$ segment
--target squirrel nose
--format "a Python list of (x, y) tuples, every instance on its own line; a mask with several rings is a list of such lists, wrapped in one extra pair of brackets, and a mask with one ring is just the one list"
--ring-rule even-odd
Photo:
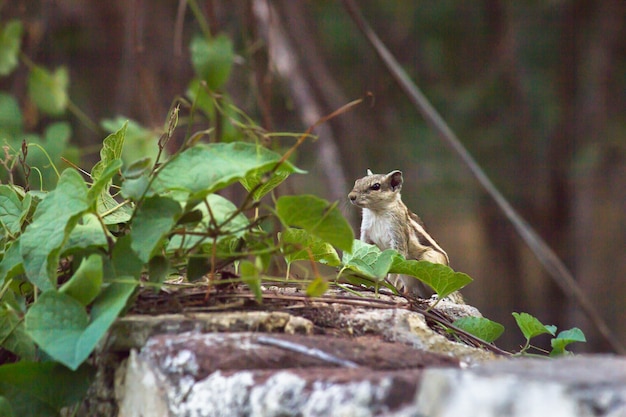
[(351, 201), (355, 201), (357, 197), (356, 193), (349, 193), (349, 198)]

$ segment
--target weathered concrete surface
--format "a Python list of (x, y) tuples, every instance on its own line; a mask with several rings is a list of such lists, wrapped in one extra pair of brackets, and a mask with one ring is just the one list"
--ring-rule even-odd
[[(421, 351), (403, 344), (383, 342), (373, 337), (350, 340), (321, 336), (303, 336), (273, 335), (269, 340), (288, 341), (298, 346), (318, 349), (354, 363), (359, 367), (345, 369), (334, 365), (325, 360), (259, 342), (269, 337), (250, 333), (226, 334), (209, 334), (187, 333), (175, 337), (163, 336), (151, 338), (144, 349), (137, 354), (134, 350), (128, 361), (125, 383), (120, 392), (121, 402), (120, 416), (288, 416), (295, 415), (318, 416), (353, 415), (374, 416), (400, 412), (412, 404), (420, 382), (420, 375), (424, 366), (459, 367), (459, 361), (453, 358)], [(156, 401), (145, 402), (145, 398), (158, 398)]]
[[(359, 368), (338, 368), (318, 360), (258, 343), (258, 334), (184, 334), (174, 339), (170, 337), (153, 337), (141, 352), (133, 352), (128, 361), (124, 387), (120, 387), (120, 416), (264, 416), (360, 416), (502, 417), (559, 417), (626, 416), (626, 359), (607, 356), (585, 356), (556, 359), (514, 359), (490, 362), (463, 369), (454, 360), (430, 354), (420, 353), (402, 345), (363, 340), (354, 344), (357, 348), (350, 352), (350, 343), (338, 342), (335, 346), (338, 355), (357, 361)], [(322, 341), (309, 336), (296, 338), (297, 343), (312, 345)], [(367, 354), (367, 346), (387, 352), (388, 360), (378, 357), (382, 351)], [(404, 369), (393, 368), (401, 362), (401, 358), (409, 359)], [(435, 368), (421, 369), (427, 364)]]
[(117, 320), (110, 331), (101, 350), (110, 351), (126, 351), (142, 348), (152, 335), (168, 334), (172, 335), (192, 331), (204, 333), (215, 332), (242, 332), (246, 331), (275, 332), (291, 334), (299, 333), (304, 334), (312, 334), (314, 325), (310, 320), (283, 312), (267, 311), (234, 311), (232, 312), (198, 313), (190, 314), (163, 314), (155, 316), (143, 315), (130, 315)]
[(516, 359), (486, 363), (468, 370), (428, 369), (422, 375), (423, 382), (417, 396), (415, 410), (424, 415), (435, 417), (469, 416), (496, 417), (504, 416), (515, 417), (549, 416), (554, 417), (626, 417), (626, 357), (601, 356), (580, 356), (555, 359)]

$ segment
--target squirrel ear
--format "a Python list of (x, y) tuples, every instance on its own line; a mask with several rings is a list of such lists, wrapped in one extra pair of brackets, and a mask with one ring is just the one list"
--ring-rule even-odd
[(400, 190), (402, 186), (403, 180), (402, 172), (398, 170), (395, 170), (386, 175), (389, 180), (390, 184), (390, 185), (393, 191)]
[(374, 175), (370, 169), (367, 169), (367, 175), (369, 176)]

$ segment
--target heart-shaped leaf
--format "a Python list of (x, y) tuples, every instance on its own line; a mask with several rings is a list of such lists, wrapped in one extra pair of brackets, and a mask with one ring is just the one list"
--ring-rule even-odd
[(69, 295), (79, 302), (85, 307), (92, 302), (99, 293), (103, 280), (103, 264), (101, 256), (97, 254), (92, 254), (81, 262), (80, 266), (69, 280), (60, 287), (60, 292)]
[(512, 314), (518, 326), (527, 340), (542, 334), (550, 334), (554, 336), (556, 329), (554, 326), (547, 326), (542, 323), (535, 317), (527, 313), (519, 313), (513, 312)]
[(142, 205), (138, 209), (132, 224), (132, 230), (131, 232), (132, 242), (131, 246), (134, 251), (143, 262), (147, 263), (155, 253), (156, 249), (162, 244), (164, 238), (176, 223), (182, 212), (181, 206), (178, 202), (166, 197), (154, 196), (144, 200)]
[(344, 252), (342, 260), (344, 267), (373, 280), (381, 281), (386, 278), (390, 268), (393, 264), (394, 258), (398, 255), (396, 251), (389, 249), (382, 251), (376, 246), (365, 243), (359, 240), (354, 240), (352, 252)]
[(556, 327), (552, 326), (546, 326), (535, 317), (527, 313), (512, 313), (515, 321), (522, 332), (527, 341), (531, 339), (542, 334), (551, 334), (553, 337), (556, 332)]
[(39, 346), (43, 350), (54, 359), (62, 363), (72, 370), (76, 370), (90, 354), (122, 310), (135, 288), (134, 284), (113, 283), (100, 293), (92, 305), (90, 317), (81, 303), (70, 296), (54, 290), (44, 292), (31, 307), (25, 317), (26, 331)]
[(21, 22), (17, 20), (14, 20), (7, 23), (5, 27), (0, 32), (0, 75), (4, 76), (9, 74), (19, 65), (19, 55), (21, 44), (21, 37), (23, 28)]
[(586, 338), (583, 332), (578, 328), (571, 328), (573, 329), (566, 330), (559, 333), (557, 337), (551, 340), (552, 352), (551, 350), (550, 356), (556, 356), (564, 354), (568, 352), (565, 348), (568, 345), (575, 342), (586, 342)]
[(479, 338), (488, 343), (491, 343), (500, 337), (504, 331), (504, 326), (499, 323), (495, 322), (483, 317), (463, 317), (453, 322), (453, 325)]
[[(258, 201), (264, 196), (283, 182), (293, 172), (281, 166), (276, 172), (268, 176), (263, 171), (253, 171), (247, 174), (245, 178), (241, 180), (241, 183), (248, 192), (253, 190), (253, 198)], [(302, 174), (302, 171), (298, 172)]]
[(415, 277), (432, 288), (438, 295), (439, 299), (446, 297), (454, 292), (459, 290), (473, 281), (467, 274), (456, 272), (446, 265), (433, 263), (426, 261), (407, 260), (399, 254), (395, 258), (392, 266), (389, 272)]
[[(195, 235), (190, 234), (188, 235), (178, 234), (172, 237), (168, 245), (168, 251), (172, 251), (180, 249), (189, 249), (196, 246), (200, 242), (205, 242), (207, 245), (213, 242), (213, 238), (207, 239), (204, 235), (210, 230), (216, 233), (217, 247), (217, 253), (224, 252), (228, 253), (233, 251), (228, 250), (230, 242), (244, 236), (249, 225), (249, 220), (243, 213), (239, 213), (232, 217), (233, 214), (237, 211), (237, 207), (227, 199), (217, 194), (209, 194), (203, 203), (197, 204), (195, 201), (189, 202), (186, 215), (184, 217), (191, 220), (196, 219), (200, 214), (200, 221), (188, 229), (201, 234)], [(214, 225), (220, 226), (217, 234)]]
[(53, 289), (56, 284), (56, 273), (60, 252), (70, 233), (84, 211), (89, 210), (88, 192), (84, 181), (78, 172), (72, 169), (66, 169), (61, 175), (56, 189), (50, 192), (44, 200), (40, 202), (34, 215), (34, 221), (27, 227), (20, 240), (21, 253), (26, 274), (29, 280), (43, 290)]
[(70, 406), (82, 400), (94, 377), (94, 369), (85, 365), (74, 371), (54, 362), (30, 362), (22, 361), (17, 363), (7, 364), (0, 366), (0, 395), (8, 400), (14, 416), (58, 417), (61, 408)]
[(24, 128), (24, 122), (22, 112), (19, 104), (14, 96), (4, 93), (0, 93), (0, 131), (3, 137), (14, 138), (20, 137)]
[(5, 280), (24, 273), (24, 269), (20, 246), (20, 238), (12, 243), (9, 247), (5, 249), (5, 253), (3, 258), (0, 262), (0, 283), (5, 281)]
[(169, 274), (170, 270), (170, 264), (169, 259), (163, 256), (159, 255), (151, 258), (149, 262), (148, 269), (148, 277), (150, 282), (161, 284), (166, 280)]
[(0, 309), (0, 346), (19, 356), (21, 360), (36, 360), (36, 348), (33, 342), (26, 333), (24, 327), (24, 323), (22, 319), (15, 310), (3, 305)]
[(198, 77), (205, 81), (209, 89), (213, 90), (217, 90), (228, 80), (233, 62), (234, 56), (233, 48), (231, 40), (226, 35), (219, 35), (211, 39), (199, 37), (194, 37), (190, 45), (191, 58), (193, 67)]
[(281, 196), (276, 203), (276, 211), (283, 224), (287, 226), (300, 228), (328, 243), (344, 251), (351, 251), (354, 238), (353, 232), (349, 224), (343, 216), (338, 208), (336, 203), (331, 203), (323, 199), (310, 195), (300, 195), (296, 196)]
[(239, 267), (241, 277), (244, 282), (249, 288), (254, 295), (257, 302), (261, 303), (263, 297), (261, 285), (261, 280), (258, 268), (251, 262), (247, 260), (242, 260)]
[(324, 279), (320, 277), (316, 277), (306, 288), (306, 295), (310, 297), (319, 297), (323, 295), (327, 291), (329, 287), (329, 283)]
[(67, 69), (63, 67), (58, 68), (53, 74), (44, 68), (36, 66), (31, 71), (28, 81), (28, 94), (42, 112), (55, 116), (61, 115), (65, 110), (69, 102), (68, 95), (69, 75)]
[[(241, 142), (231, 143), (214, 143), (206, 145), (197, 145), (184, 151), (160, 170), (152, 186), (152, 193), (161, 194), (172, 191), (182, 191), (191, 194), (194, 199), (201, 200), (206, 196), (246, 177), (251, 172), (269, 171), (281, 160), (282, 156), (264, 147), (256, 144)], [(296, 172), (297, 168), (285, 161), (284, 169), (291, 172)]]
[(332, 245), (310, 234), (306, 231), (302, 229), (287, 228), (286, 230), (279, 234), (279, 238), (284, 256), (288, 264), (298, 260), (310, 260), (333, 266), (338, 266), (341, 262), (337, 253)]
[(0, 233), (4, 233), (6, 229), (12, 236), (18, 234), (21, 229), (23, 219), (26, 214), (23, 209), (23, 204), (12, 187), (7, 185), (0, 185), (0, 222), (2, 226)]

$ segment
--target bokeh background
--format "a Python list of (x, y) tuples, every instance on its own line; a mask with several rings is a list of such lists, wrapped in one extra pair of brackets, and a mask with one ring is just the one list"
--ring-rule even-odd
[[(368, 169), (381, 173), (400, 168), (404, 173), (403, 200), (425, 220), (428, 230), (449, 253), (454, 268), (476, 279), (464, 292), (469, 302), (508, 328), (500, 345), (513, 349), (524, 341), (515, 329), (511, 311), (525, 311), (561, 329), (582, 327), (589, 342), (577, 348), (592, 351), (610, 350), (577, 307), (557, 288), (505, 218), (452, 151), (432, 133), (385, 70), (338, 0), (208, 0), (204, 1), (146, 0), (78, 1), (74, 0), (0, 1), (0, 23), (19, 18), (23, 25), (22, 62), (18, 70), (0, 80), (0, 131), (3, 142), (31, 136), (52, 149), (52, 158), (62, 166), (61, 155), (88, 169), (94, 161), (103, 138), (128, 118), (136, 122), (129, 159), (156, 152), (155, 144), (175, 97), (184, 96), (193, 75), (188, 44), (201, 29), (191, 7), (197, 7), (214, 35), (224, 33), (235, 42), (235, 66), (225, 89), (235, 103), (269, 131), (303, 131), (324, 115), (357, 98), (368, 97), (365, 103), (315, 129), (320, 139), (308, 143), (298, 151), (297, 164), (311, 173), (289, 181), (287, 192), (311, 193), (341, 202), (344, 213), (358, 231), (359, 213), (346, 202), (352, 183)], [(621, 342), (626, 344), (626, 8), (624, 0), (476, 1), (404, 1), (366, 0), (358, 2), (364, 16), (510, 202), (558, 253)], [(28, 60), (52, 70), (63, 66), (69, 73), (69, 96), (75, 109), (53, 117), (39, 113), (27, 95)], [(22, 122), (16, 126), (6, 98), (14, 97)]]

